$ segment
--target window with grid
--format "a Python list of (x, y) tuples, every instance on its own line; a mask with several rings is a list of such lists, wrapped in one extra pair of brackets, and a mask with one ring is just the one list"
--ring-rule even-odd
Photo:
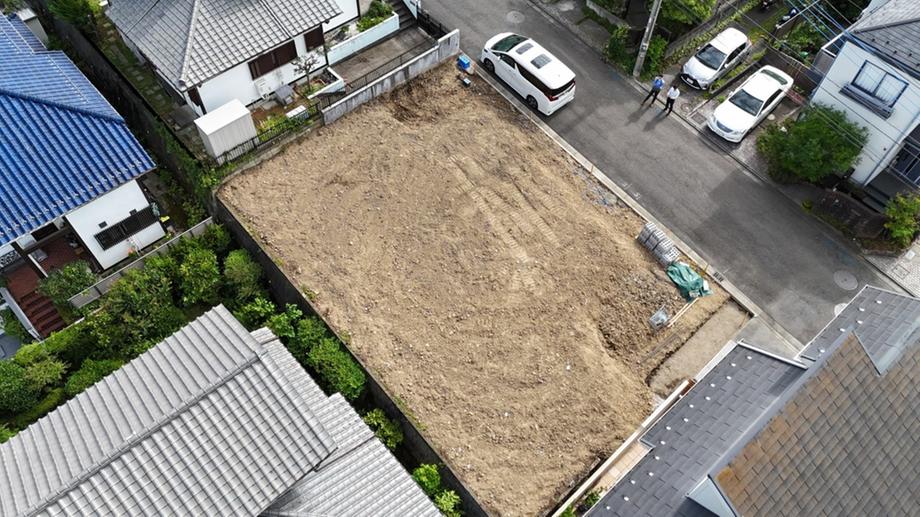
[(887, 72), (870, 62), (866, 61), (851, 84), (863, 93), (872, 97), (882, 104), (887, 107), (892, 108), (908, 84), (901, 79)]
[(149, 206), (132, 214), (128, 217), (106, 228), (94, 236), (104, 251), (112, 247), (153, 224), (157, 221), (157, 217), (153, 212), (152, 207)]

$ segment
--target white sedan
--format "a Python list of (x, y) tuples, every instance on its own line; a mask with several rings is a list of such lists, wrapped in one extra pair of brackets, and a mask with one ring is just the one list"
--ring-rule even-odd
[(771, 112), (786, 95), (793, 85), (793, 79), (787, 74), (772, 66), (764, 66), (750, 77), (729, 95), (727, 99), (718, 106), (708, 120), (708, 125), (711, 130), (723, 138), (731, 142), (739, 142)]
[(752, 44), (748, 37), (738, 29), (732, 28), (727, 28), (704, 46), (684, 64), (680, 76), (682, 80), (692, 87), (705, 90), (710, 88), (714, 82), (741, 63), (751, 48)]

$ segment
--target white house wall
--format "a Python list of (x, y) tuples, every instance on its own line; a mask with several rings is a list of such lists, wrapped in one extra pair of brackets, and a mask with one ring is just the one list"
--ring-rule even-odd
[(166, 234), (158, 222), (140, 231), (127, 240), (121, 242), (106, 250), (102, 249), (94, 235), (104, 230), (98, 225), (104, 221), (108, 227), (130, 216), (131, 209), (139, 211), (149, 206), (149, 203), (136, 181), (133, 180), (68, 213), (65, 217), (70, 225), (103, 268), (109, 268), (128, 256), (135, 243), (139, 249), (154, 243)]
[[(240, 100), (246, 106), (262, 98), (251, 75), (247, 61), (207, 81), (198, 87), (198, 92), (208, 113), (234, 99)], [(272, 92), (282, 85), (291, 83), (304, 75), (298, 74), (293, 63), (288, 63), (262, 76), (267, 82), (268, 89)], [(298, 57), (308, 55), (302, 34), (294, 39)], [(324, 66), (326, 61), (321, 61), (317, 66)], [(197, 110), (197, 106), (190, 102), (191, 106)]]
[(323, 25), (323, 33), (328, 32), (358, 17), (358, 0), (334, 0), (342, 13)]
[[(851, 121), (867, 128), (869, 136), (851, 177), (854, 182), (864, 185), (868, 183), (885, 168), (898, 151), (903, 140), (916, 125), (920, 111), (920, 81), (906, 73), (895, 68), (852, 42), (847, 42), (844, 46), (813, 95), (813, 102), (823, 103), (845, 111)], [(862, 65), (867, 60), (907, 82), (908, 86), (894, 105), (891, 115), (886, 119), (840, 92), (842, 88), (854, 80)]]

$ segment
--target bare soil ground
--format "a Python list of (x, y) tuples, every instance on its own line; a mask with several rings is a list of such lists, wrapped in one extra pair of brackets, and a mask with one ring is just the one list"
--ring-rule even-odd
[(485, 83), (475, 79), (472, 88), (460, 87), (453, 68), (446, 65), (293, 144), (276, 157), (228, 181), (219, 195), (305, 292), (315, 293), (314, 303), (335, 328), (350, 333), (352, 349), (391, 393), (399, 397), (425, 434), (490, 514), (533, 515), (546, 511), (598, 461), (610, 454), (651, 411), (652, 391), (645, 382), (663, 360), (677, 349), (728, 297), (720, 290), (693, 306), (672, 329), (654, 334), (646, 321), (662, 305), (674, 315), (684, 303), (661, 269), (634, 240), (643, 222), (629, 210), (617, 206), (575, 162)]

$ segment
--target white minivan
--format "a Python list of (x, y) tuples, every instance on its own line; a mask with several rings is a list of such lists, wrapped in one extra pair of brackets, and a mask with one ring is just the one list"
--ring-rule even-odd
[(501, 33), (490, 39), (483, 48), (481, 55), (481, 62), (486, 69), (496, 75), (523, 97), (530, 107), (546, 115), (550, 115), (574, 99), (575, 89), (575, 75), (571, 70), (548, 51), (530, 38), (511, 33)]

